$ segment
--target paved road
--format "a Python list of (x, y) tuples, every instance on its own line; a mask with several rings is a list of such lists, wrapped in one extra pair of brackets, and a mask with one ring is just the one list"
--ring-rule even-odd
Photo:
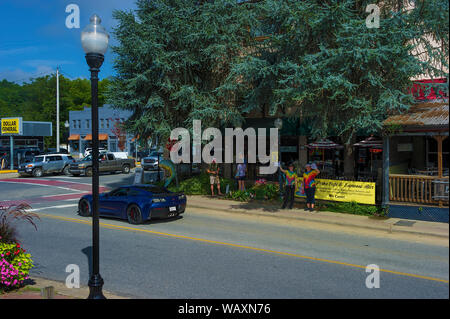
[[(101, 274), (105, 281), (105, 289), (118, 294), (147, 298), (448, 298), (449, 254), (448, 247), (375, 237), (320, 230), (282, 223), (271, 223), (246, 216), (193, 209), (188, 209), (184, 217), (135, 226), (119, 220), (101, 218)], [(82, 283), (87, 283), (89, 276), (91, 233), (90, 220), (76, 215), (76, 207), (78, 196), (86, 191), (81, 185), (89, 183), (89, 178), (46, 177), (38, 181), (47, 185), (0, 182), (0, 201), (33, 198), (32, 206), (41, 217), (37, 232), (30, 225), (21, 225), (19, 229), (24, 246), (28, 248), (37, 263), (31, 275), (64, 281), (66, 277), (65, 268), (69, 263), (80, 265)], [(380, 274), (380, 289), (368, 289), (365, 284), (366, 278), (365, 265), (376, 264), (383, 270)], [(112, 187), (132, 182), (133, 175), (102, 175), (100, 181), (103, 186)], [(29, 182), (35, 179), (23, 179)]]

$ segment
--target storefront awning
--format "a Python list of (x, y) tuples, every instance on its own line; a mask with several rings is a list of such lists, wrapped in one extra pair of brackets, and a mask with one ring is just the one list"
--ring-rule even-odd
[(377, 148), (381, 149), (383, 146), (383, 141), (372, 136), (370, 137), (357, 143), (353, 144), (353, 146), (358, 147), (368, 148), (373, 149), (377, 149)]
[(73, 134), (69, 136), (68, 140), (71, 141), (78, 141), (80, 139), (80, 135), (78, 134)]
[[(104, 141), (108, 140), (108, 134), (102, 133), (100, 134), (99, 135), (99, 141)], [(87, 141), (93, 140), (92, 139), (92, 134), (87, 134), (85, 138), (83, 139)]]
[(312, 149), (340, 149), (344, 147), (327, 139), (322, 139), (324, 140), (317, 141), (306, 145), (307, 148)]

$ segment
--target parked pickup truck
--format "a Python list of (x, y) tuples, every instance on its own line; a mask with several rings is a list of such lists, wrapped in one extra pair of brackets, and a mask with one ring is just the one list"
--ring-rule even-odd
[[(125, 174), (129, 173), (131, 168), (135, 168), (135, 163), (134, 159), (128, 159), (116, 158), (113, 153), (103, 153), (99, 155), (99, 172), (108, 172), (115, 173), (116, 171), (120, 171)], [(87, 176), (92, 176), (92, 155), (88, 155), (80, 161), (71, 164), (69, 170), (70, 174), (77, 176), (84, 174)]]

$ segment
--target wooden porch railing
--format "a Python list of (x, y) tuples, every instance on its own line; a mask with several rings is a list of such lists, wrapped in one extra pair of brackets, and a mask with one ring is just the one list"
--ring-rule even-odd
[(389, 181), (390, 195), (389, 197), (390, 201), (402, 202), (417, 203), (436, 205), (440, 205), (444, 204), (448, 207), (448, 199), (437, 199), (438, 191), (438, 187), (443, 187), (433, 181), (446, 181), (448, 184), (449, 177), (443, 177), (439, 178), (435, 176), (411, 175), (389, 174)]

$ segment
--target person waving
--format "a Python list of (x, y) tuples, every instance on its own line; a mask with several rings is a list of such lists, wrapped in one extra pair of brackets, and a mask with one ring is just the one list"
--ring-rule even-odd
[(312, 164), (309, 163), (305, 165), (306, 170), (304, 174), (303, 175), (303, 185), (306, 196), (306, 200), (307, 206), (306, 210), (314, 211), (316, 185), (315, 178), (320, 172), (317, 168), (316, 164), (312, 162)]

